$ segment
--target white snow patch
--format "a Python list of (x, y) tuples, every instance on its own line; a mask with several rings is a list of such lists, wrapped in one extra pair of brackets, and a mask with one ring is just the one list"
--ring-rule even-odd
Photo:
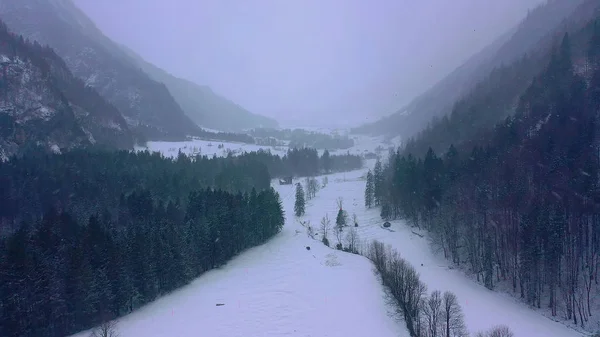
[(83, 128), (81, 128), (86, 135), (91, 144), (95, 144), (96, 142), (95, 138), (94, 137), (90, 131), (85, 128), (81, 127)]
[(98, 74), (93, 74), (89, 76), (88, 76), (85, 81), (85, 85), (91, 87), (93, 87), (97, 82)]
[(46, 106), (41, 106), (38, 108), (39, 114), (40, 112), (39, 117), (45, 120), (49, 120), (54, 114), (54, 109), (52, 109)]
[(56, 144), (52, 144), (50, 147), (50, 148), (53, 153), (60, 154), (61, 152), (61, 151), (60, 147)]
[[(274, 154), (282, 155), (287, 152), (287, 148), (281, 147), (277, 147), (261, 146), (253, 144), (202, 140), (199, 139), (189, 140), (190, 141), (180, 142), (152, 141), (147, 143), (145, 147), (136, 147), (135, 150), (147, 150), (151, 152), (161, 152), (164, 156), (173, 158), (177, 157), (179, 151), (187, 155), (195, 155), (199, 154), (205, 156), (211, 157), (215, 155), (218, 157), (226, 157), (230, 152), (234, 155), (238, 155), (245, 152), (257, 151), (261, 149), (267, 151), (267, 150)], [(222, 144), (221, 148), (218, 147)]]

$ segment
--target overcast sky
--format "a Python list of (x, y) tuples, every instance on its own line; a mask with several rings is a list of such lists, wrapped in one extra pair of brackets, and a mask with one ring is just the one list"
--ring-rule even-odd
[(370, 121), (381, 115), (390, 113), (415, 97), (523, 18), (531, 7), (546, 0), (74, 0), (108, 37), (133, 49), (147, 60), (177, 76), (210, 86), (217, 92), (256, 113), (274, 117), (282, 122), (291, 121), (304, 125), (327, 124), (347, 125)]

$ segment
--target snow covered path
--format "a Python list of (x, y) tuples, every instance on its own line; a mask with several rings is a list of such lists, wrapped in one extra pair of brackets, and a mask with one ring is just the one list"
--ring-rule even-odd
[[(420, 274), (420, 279), (428, 286), (428, 293), (434, 290), (451, 291), (456, 294), (462, 306), (468, 328), (471, 333), (489, 328), (498, 324), (508, 325), (517, 337), (564, 337), (584, 336), (560, 323), (552, 321), (506, 294), (492, 291), (470, 279), (461, 271), (448, 268), (451, 264), (437, 254), (433, 252), (428, 240), (412, 233), (412, 229), (400, 221), (393, 221), (390, 229), (381, 228), (383, 222), (379, 216), (379, 209), (366, 210), (364, 206), (364, 191), (366, 170), (330, 175), (329, 184), (325, 189), (319, 191), (315, 200), (309, 202), (315, 206), (308, 206), (306, 218), (315, 226), (326, 213), (334, 223), (337, 210), (336, 199), (342, 196), (344, 200), (344, 207), (351, 217), (354, 212), (358, 216), (358, 232), (361, 240), (371, 240), (376, 239), (392, 246), (398, 250), (403, 258), (413, 265)], [(335, 243), (335, 238), (329, 241)]]
[[(120, 337), (168, 337), (198, 336), (221, 337), (292, 336), (333, 337), (408, 336), (403, 324), (395, 320), (388, 312), (383, 289), (374, 273), (371, 263), (363, 257), (335, 251), (307, 237), (303, 227), (296, 222), (293, 213), (294, 185), (281, 186), (276, 185), (283, 202), (287, 218), (283, 231), (264, 245), (248, 250), (220, 269), (206, 273), (187, 286), (121, 319), (118, 325)], [(89, 333), (83, 333), (76, 336), (87, 337)], [(320, 205), (319, 196), (314, 201)]]

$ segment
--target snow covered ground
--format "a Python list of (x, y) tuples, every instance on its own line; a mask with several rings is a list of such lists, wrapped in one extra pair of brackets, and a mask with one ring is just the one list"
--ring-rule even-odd
[[(361, 240), (371, 240), (376, 239), (392, 246), (400, 252), (402, 257), (412, 264), (420, 274), (420, 279), (428, 286), (428, 293), (434, 290), (451, 291), (456, 294), (461, 304), (465, 317), (465, 321), (471, 333), (489, 328), (495, 325), (504, 324), (510, 327), (517, 337), (529, 337), (533, 336), (556, 337), (583, 336), (577, 332), (559, 323), (552, 321), (506, 294), (492, 291), (468, 278), (462, 271), (449, 268), (450, 264), (439, 255), (434, 252), (426, 238), (414, 234), (412, 229), (400, 221), (393, 221), (390, 229), (384, 229), (377, 209), (366, 210), (364, 206), (364, 190), (366, 170), (332, 175), (329, 179), (329, 185), (317, 193), (317, 197), (310, 202), (305, 219), (317, 226), (321, 218), (327, 214), (330, 219), (335, 219), (338, 210), (336, 200), (341, 196), (344, 200), (344, 207), (351, 217), (355, 212), (359, 222), (358, 233)], [(334, 237), (330, 242), (335, 243)]]
[[(148, 150), (152, 152), (160, 152), (167, 157), (176, 157), (180, 149), (182, 153), (189, 155), (200, 154), (210, 156), (216, 155), (220, 157), (227, 156), (230, 151), (235, 155), (245, 152), (258, 151), (259, 149), (268, 150), (274, 154), (283, 155), (288, 151), (288, 146), (280, 146), (276, 147), (242, 143), (238, 142), (212, 141), (195, 139), (182, 142), (154, 141), (149, 142), (144, 146), (136, 146), (134, 150), (139, 151)], [(372, 137), (351, 135), (355, 140), (355, 146), (346, 150), (330, 150), (330, 154), (344, 154), (348, 152), (358, 155), (363, 155), (368, 152), (374, 152), (377, 147), (381, 145), (383, 157), (387, 157), (387, 152), (389, 147), (400, 145), (399, 139), (392, 139), (391, 143), (382, 144), (383, 137)], [(321, 149), (318, 152), (320, 156), (325, 151)], [(219, 145), (224, 145), (220, 149)]]
[[(214, 155), (221, 157), (227, 156), (230, 151), (235, 154), (239, 154), (245, 152), (258, 151), (259, 149), (268, 150), (273, 154), (282, 155), (287, 152), (287, 147), (274, 147), (234, 142), (216, 141), (211, 141), (196, 139), (182, 142), (154, 141), (148, 142), (146, 147), (136, 147), (135, 150), (140, 151), (147, 150), (151, 152), (160, 152), (167, 157), (176, 157), (180, 149), (182, 153), (189, 155), (194, 155), (198, 154), (210, 157)], [(222, 143), (223, 147), (219, 148)]]
[[(223, 267), (206, 273), (187, 286), (119, 320), (118, 326), (120, 337), (207, 336), (339, 336), (347, 337), (394, 336), (408, 336), (404, 323), (391, 313), (395, 310), (386, 303), (384, 291), (369, 261), (360, 256), (336, 251), (307, 236), (304, 228), (293, 215), (294, 185), (277, 185), (286, 213), (286, 224), (282, 232), (265, 244), (246, 251)], [(333, 223), (337, 212), (336, 200), (342, 196), (345, 208), (351, 214), (356, 213), (359, 225), (358, 232), (361, 240), (377, 239), (393, 246), (415, 267), (429, 290), (450, 290), (457, 295), (464, 311), (466, 324), (471, 332), (487, 329), (498, 324), (507, 324), (518, 337), (566, 337), (582, 335), (541, 315), (508, 295), (491, 291), (469, 279), (463, 272), (449, 268), (449, 263), (433, 251), (426, 238), (414, 234), (413, 230), (400, 221), (394, 221), (390, 229), (383, 229), (377, 210), (366, 210), (364, 206), (364, 190), (366, 169), (351, 172), (328, 175), (329, 184), (307, 203), (307, 213), (301, 220), (308, 221), (317, 229), (321, 218), (327, 214)], [(176, 156), (179, 146), (184, 151), (200, 145), (203, 154), (221, 154), (216, 147), (222, 142), (213, 142), (210, 148), (206, 140), (180, 143), (155, 142), (148, 145), (150, 149)], [(377, 139), (363, 140), (350, 152), (371, 151), (378, 145)], [(261, 147), (246, 144), (225, 143), (227, 148), (250, 151)], [(88, 336), (88, 331), (75, 336), (80, 337)], [(330, 234), (330, 242), (335, 245), (335, 238)]]
[[(364, 257), (335, 251), (308, 237), (293, 215), (294, 185), (278, 185), (274, 187), (279, 191), (287, 215), (286, 224), (282, 232), (267, 243), (244, 252), (222, 268), (206, 273), (187, 286), (119, 320), (118, 329), (119, 337), (171, 337), (196, 336), (225, 337), (270, 336), (333, 337), (408, 336), (403, 323), (396, 320), (392, 308), (387, 305), (383, 288), (374, 274), (372, 264)], [(316, 198), (309, 209), (317, 208), (321, 203)], [(88, 331), (75, 336), (88, 337)], [(327, 189), (333, 189), (337, 186), (332, 183)], [(216, 306), (217, 302), (225, 305)]]

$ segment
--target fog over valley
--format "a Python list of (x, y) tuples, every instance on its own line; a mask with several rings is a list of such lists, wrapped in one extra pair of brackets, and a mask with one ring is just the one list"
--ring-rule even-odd
[(502, 1), (454, 0), (394, 1), (330, 0), (284, 1), (262, 0), (251, 1), (189, 0), (122, 0), (118, 1), (74, 0), (97, 25), (110, 38), (131, 48), (148, 61), (178, 76), (209, 86), (216, 92), (255, 113), (273, 117), (284, 125), (301, 125), (353, 126), (393, 112), (438, 81), (468, 58), (525, 17), (527, 10), (543, 0), (506, 0)]

